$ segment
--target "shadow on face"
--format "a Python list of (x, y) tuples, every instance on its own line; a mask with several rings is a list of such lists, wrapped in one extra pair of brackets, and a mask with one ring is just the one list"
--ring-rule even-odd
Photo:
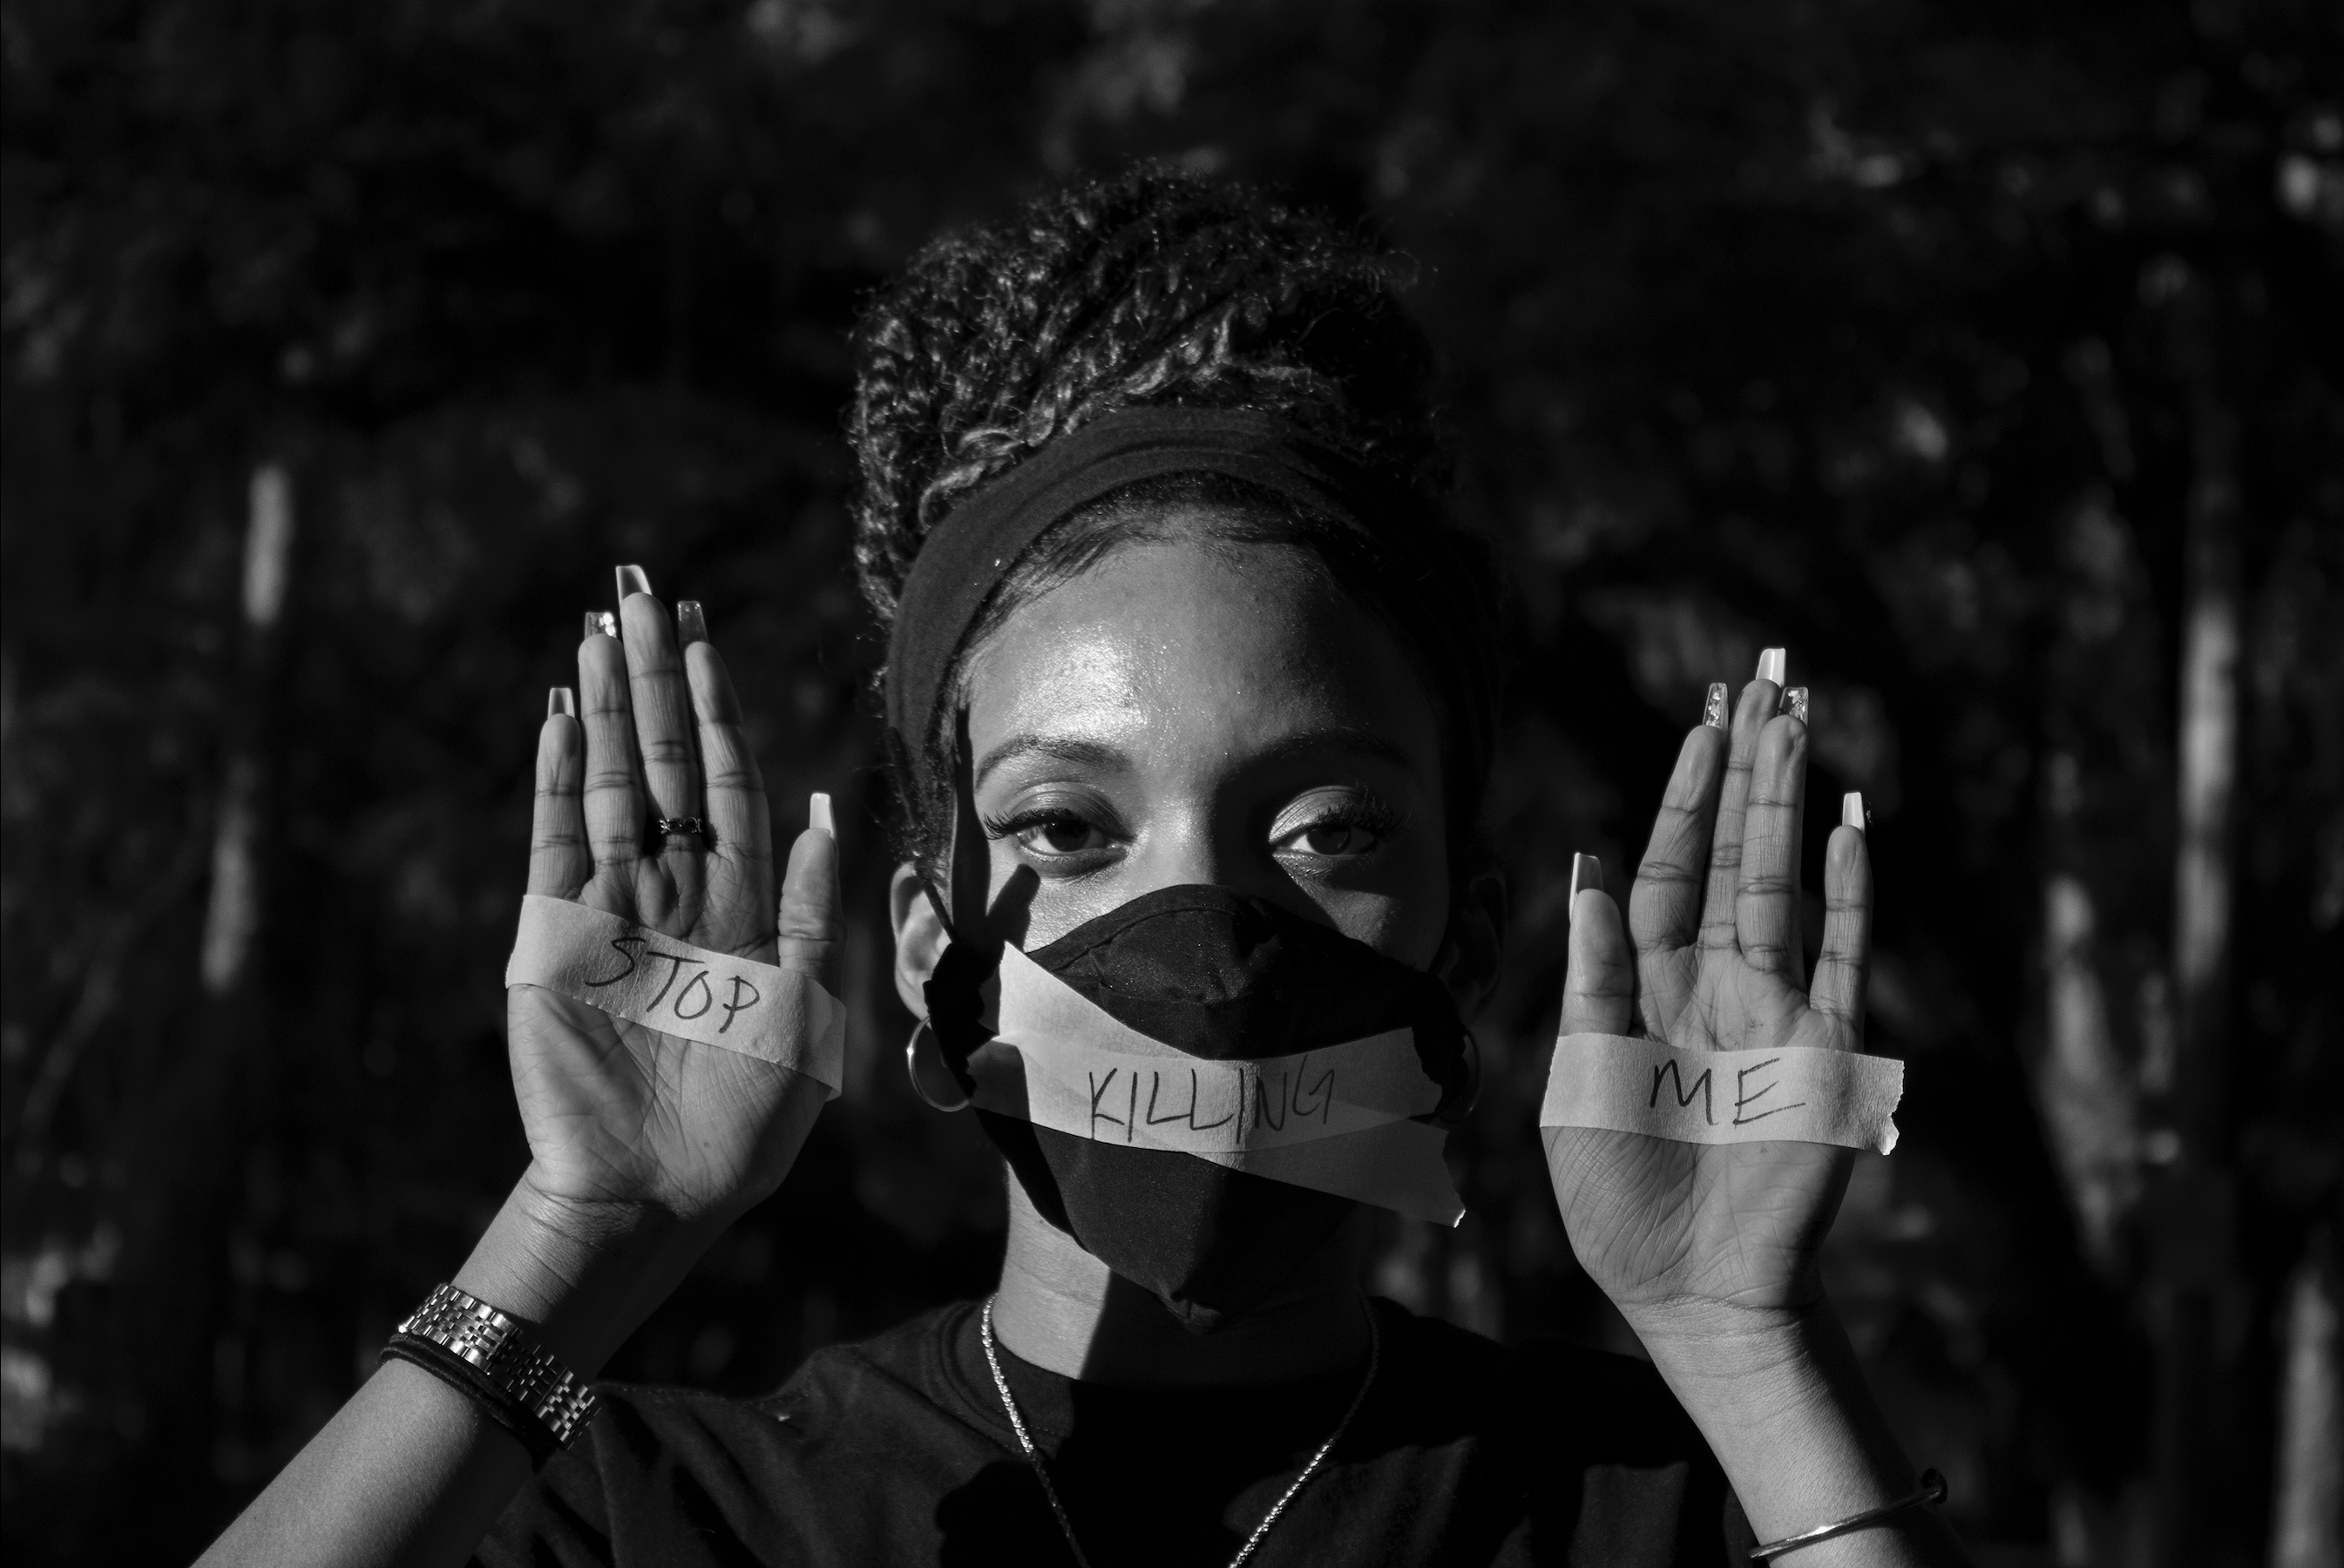
[[(976, 808), (988, 840), (992, 895), (1014, 887), (1007, 938), (1030, 950), (1139, 895), (1178, 884), (1217, 884), (1273, 900), (1420, 969), (1431, 963), (1449, 921), (1450, 877), (1439, 722), (1423, 681), (1395, 635), (1305, 552), (1287, 546), (1226, 544), (1199, 535), (1128, 545), (1015, 611), (968, 661), (965, 686)], [(898, 984), (914, 1006), (943, 936), (906, 868), (897, 880)]]

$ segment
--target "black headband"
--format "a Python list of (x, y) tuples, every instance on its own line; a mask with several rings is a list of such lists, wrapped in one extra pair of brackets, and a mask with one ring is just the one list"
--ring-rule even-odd
[(1177, 474), (1208, 473), (1252, 483), (1354, 533), (1359, 551), (1402, 591), (1390, 610), (1407, 622), (1450, 702), (1449, 725), (1469, 775), (1453, 783), (1475, 790), (1486, 774), (1492, 736), (1494, 673), (1484, 636), (1495, 606), (1461, 539), (1429, 516), (1422, 498), (1374, 477), (1340, 453), (1274, 417), (1258, 412), (1164, 406), (1120, 409), (1046, 445), (955, 507), (928, 532), (897, 596), (885, 683), (887, 737), (903, 788), (926, 796), (936, 790), (924, 757), (955, 658), (995, 590), (1027, 550), (1054, 525), (1081, 508), (1134, 484)]

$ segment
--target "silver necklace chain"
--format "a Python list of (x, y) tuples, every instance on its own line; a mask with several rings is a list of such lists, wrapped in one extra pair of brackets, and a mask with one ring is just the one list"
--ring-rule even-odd
[[(1047, 1465), (1030, 1435), (1005, 1379), (996, 1351), (993, 1323), (994, 1300), (988, 1297), (982, 1312), (981, 1337), (991, 1376), (1015, 1435), (1038, 1480), (1078, 1568), (1090, 1568), (1066, 1512), (1051, 1480)], [(1228, 1568), (1242, 1568), (1282, 1513), (1319, 1470), (1364, 1403), (1379, 1367), (1380, 1335), (1374, 1311), (1369, 1308), (1369, 1353), (1367, 1371), (1359, 1389), (1336, 1428), (1278, 1500), (1274, 1503), (1228, 1564)]]

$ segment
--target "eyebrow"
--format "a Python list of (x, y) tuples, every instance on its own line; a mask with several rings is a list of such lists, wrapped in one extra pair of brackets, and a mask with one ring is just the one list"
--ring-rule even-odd
[[(1285, 737), (1247, 760), (1255, 769), (1342, 752), (1387, 761), (1413, 774), (1420, 773), (1417, 761), (1401, 744), (1374, 731), (1355, 727), (1342, 726), (1313, 729)], [(987, 753), (974, 771), (973, 786), (979, 786), (1001, 765), (1030, 756), (1042, 756), (1075, 764), (1110, 769), (1126, 769), (1132, 763), (1128, 753), (1116, 746), (1073, 737), (1028, 732), (1011, 737)]]
[(1415, 759), (1400, 743), (1374, 731), (1351, 726), (1336, 726), (1299, 732), (1274, 743), (1250, 759), (1250, 765), (1257, 767), (1308, 759), (1333, 753), (1363, 756), (1389, 762), (1413, 774), (1419, 771)]
[(1118, 747), (1076, 738), (1028, 732), (1013, 736), (987, 753), (974, 770), (973, 787), (981, 786), (988, 776), (1001, 765), (1029, 756), (1042, 756), (1070, 763), (1106, 768), (1128, 768), (1131, 759)]

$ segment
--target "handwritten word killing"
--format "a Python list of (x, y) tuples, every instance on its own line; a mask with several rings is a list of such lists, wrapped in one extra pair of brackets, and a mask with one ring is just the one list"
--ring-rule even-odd
[[(720, 1004), (725, 1010), (717, 1033), (728, 1031), (737, 1013), (754, 1006), (763, 998), (755, 986), (743, 976), (729, 976), (730, 999), (720, 1002), (711, 981), (712, 970), (706, 963), (689, 955), (655, 950), (648, 938), (631, 934), (612, 940), (609, 945), (626, 966), (614, 974), (583, 982), (592, 990), (617, 984), (636, 974), (640, 960), (670, 962), (671, 968), (657, 994), (640, 1005), (647, 1019), (667, 1001), (674, 1017), (687, 1021), (701, 1018)], [(694, 972), (678, 987), (688, 965)], [(698, 998), (697, 1007), (686, 1005)]]
[(1235, 1077), (1235, 1100), (1214, 1106), (1223, 1113), (1205, 1121), (1200, 1070), (1194, 1067), (1090, 1070), (1090, 1138), (1099, 1139), (1101, 1123), (1124, 1130), (1124, 1142), (1135, 1141), (1137, 1128), (1176, 1126), (1198, 1134), (1235, 1124), (1231, 1138), (1243, 1140), (1249, 1112), (1254, 1129), (1282, 1132), (1289, 1123), (1317, 1119), (1326, 1126), (1331, 1114), (1335, 1070), (1331, 1066), (1311, 1080), (1307, 1054), (1291, 1068), (1269, 1073), (1246, 1063), (1230, 1063), (1237, 1072), (1215, 1071), (1211, 1078), (1222, 1083)]
[[(1703, 1068), (1688, 1089), (1677, 1062), (1672, 1059), (1654, 1068), (1648, 1108), (1657, 1108), (1664, 1079), (1669, 1080), (1679, 1109), (1689, 1107), (1696, 1095), (1702, 1100), (1705, 1124), (1715, 1126), (1711, 1070)], [(1744, 1126), (1781, 1112), (1802, 1108), (1805, 1101), (1776, 1106), (1745, 1115), (1744, 1111), (1781, 1085), (1772, 1078), (1753, 1091), (1749, 1083), (1751, 1077), (1778, 1064), (1783, 1060), (1777, 1056), (1737, 1071), (1732, 1126)]]

